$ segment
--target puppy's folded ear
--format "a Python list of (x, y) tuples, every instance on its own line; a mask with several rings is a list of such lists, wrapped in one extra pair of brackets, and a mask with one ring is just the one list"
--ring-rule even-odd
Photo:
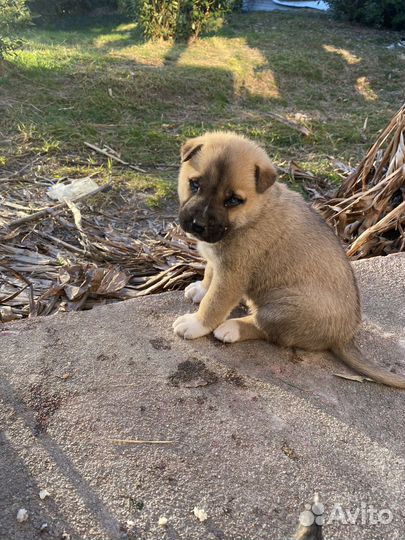
[(184, 162), (188, 161), (196, 154), (200, 151), (203, 145), (200, 138), (193, 138), (195, 139), (190, 139), (182, 146), (181, 151), (181, 161)]
[(255, 173), (256, 189), (258, 193), (262, 193), (266, 191), (275, 181), (277, 176), (277, 172), (276, 169), (270, 161), (268, 163), (257, 165), (255, 167)]

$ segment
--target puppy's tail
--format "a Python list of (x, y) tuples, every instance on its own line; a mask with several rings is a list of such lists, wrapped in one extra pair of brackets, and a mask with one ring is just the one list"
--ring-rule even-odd
[(300, 525), (297, 532), (295, 533), (294, 540), (323, 540), (322, 526), (320, 526), (315, 523), (311, 525), (306, 527), (307, 526)]
[(372, 379), (376, 382), (400, 389), (405, 389), (405, 378), (387, 371), (367, 362), (361, 352), (355, 344), (352, 342), (346, 345), (333, 347), (331, 350), (333, 354), (345, 364), (357, 372)]

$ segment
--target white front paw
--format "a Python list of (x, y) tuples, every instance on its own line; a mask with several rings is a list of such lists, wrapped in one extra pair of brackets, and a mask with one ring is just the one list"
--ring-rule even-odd
[(210, 329), (204, 326), (198, 319), (195, 313), (193, 314), (188, 314), (178, 317), (173, 324), (174, 333), (186, 339), (193, 339), (201, 337), (210, 333)]
[(187, 286), (185, 290), (185, 297), (190, 300), (194, 303), (197, 304), (201, 302), (207, 291), (205, 287), (202, 285), (202, 281), (197, 281)]
[(226, 343), (233, 343), (239, 341), (240, 337), (239, 323), (232, 319), (229, 319), (223, 323), (218, 327), (214, 331), (214, 335), (217, 339)]

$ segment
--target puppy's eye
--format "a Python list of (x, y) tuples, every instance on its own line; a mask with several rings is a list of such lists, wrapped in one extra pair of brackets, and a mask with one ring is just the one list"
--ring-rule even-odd
[(232, 196), (230, 197), (224, 201), (224, 206), (227, 207), (234, 207), (242, 204), (245, 202), (244, 200), (240, 198), (235, 196)]
[(198, 192), (200, 188), (200, 184), (199, 180), (195, 179), (190, 179), (189, 181), (190, 189), (192, 193), (196, 193)]

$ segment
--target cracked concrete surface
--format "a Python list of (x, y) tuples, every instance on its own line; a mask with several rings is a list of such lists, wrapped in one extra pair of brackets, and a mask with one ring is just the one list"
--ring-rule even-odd
[[(4, 324), (0, 332), (1, 395), (0, 414), (0, 539), (12, 540), (51, 538), (99, 539), (181, 539), (278, 540), (291, 538), (305, 504), (318, 492), (325, 506), (326, 540), (404, 539), (404, 392), (367, 382), (359, 383), (335, 377), (333, 373), (350, 372), (327, 354), (283, 350), (262, 342), (223, 345), (208, 337), (187, 343), (172, 335), (171, 324), (176, 316), (195, 309), (178, 292), (99, 307), (89, 312), (71, 313)], [(371, 360), (404, 373), (405, 255), (397, 255), (354, 263), (363, 298), (365, 321), (358, 341)], [(389, 524), (371, 524), (364, 512), (371, 507), (393, 513)], [(345, 512), (361, 511), (354, 525), (331, 520), (335, 504)], [(115, 444), (116, 438), (171, 441), (167, 444)], [(17, 524), (16, 517), (19, 508), (28, 509), (29, 521)], [(209, 518), (201, 523), (193, 513), (194, 506), (205, 510)], [(166, 528), (157, 524), (161, 515), (169, 519)], [(51, 495), (41, 501), (39, 491), (46, 488)]]

